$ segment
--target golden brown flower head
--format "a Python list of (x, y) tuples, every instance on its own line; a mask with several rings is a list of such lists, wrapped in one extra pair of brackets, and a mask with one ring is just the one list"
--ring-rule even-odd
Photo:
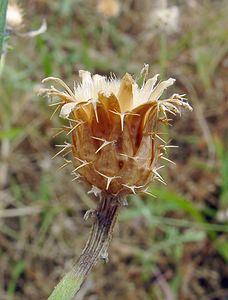
[(118, 16), (118, 15), (120, 11), (120, 3), (116, 0), (99, 0), (97, 6), (97, 11), (105, 17), (109, 18), (110, 17), (114, 17)]
[(74, 85), (73, 91), (60, 79), (52, 77), (46, 78), (43, 82), (52, 81), (62, 86), (65, 91), (60, 91), (54, 87), (43, 90), (50, 96), (56, 96), (61, 100), (57, 103), (57, 109), (61, 107), (60, 116), (69, 122), (69, 127), (63, 127), (67, 134), (71, 134), (71, 144), (66, 143), (60, 153), (71, 149), (73, 156), (74, 174), (92, 186), (92, 192), (106, 191), (111, 194), (130, 194), (145, 190), (152, 180), (157, 179), (163, 181), (156, 168), (157, 160), (163, 157), (166, 148), (159, 134), (159, 123), (168, 123), (167, 113), (175, 114), (179, 112), (178, 107), (183, 106), (192, 109), (181, 95), (173, 94), (170, 98), (162, 100), (159, 99), (165, 89), (173, 84), (175, 80), (171, 78), (157, 83), (158, 74), (147, 80), (140, 89), (130, 74), (126, 73), (121, 80), (114, 77), (109, 78), (96, 74), (92, 76), (89, 71), (79, 71), (82, 82)]

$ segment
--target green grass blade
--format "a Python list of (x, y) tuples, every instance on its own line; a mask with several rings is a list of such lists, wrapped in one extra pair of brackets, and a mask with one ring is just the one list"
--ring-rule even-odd
[(0, 3), (0, 56), (1, 58), (3, 46), (4, 40), (5, 28), (6, 18), (6, 14), (8, 2), (8, 0), (1, 0)]
[(10, 281), (9, 280), (8, 290), (8, 294), (12, 296), (15, 294), (17, 282), (21, 275), (24, 271), (26, 266), (25, 261), (21, 260), (15, 264), (15, 265), (12, 272), (12, 277)]
[(5, 140), (3, 139), (11, 140), (15, 139), (21, 135), (23, 134), (23, 128), (15, 127), (13, 128), (12, 128), (8, 130), (0, 130), (0, 141)]
[(192, 202), (186, 199), (182, 196), (168, 190), (164, 188), (164, 189), (154, 187), (150, 189), (150, 192), (156, 196), (161, 200), (166, 201), (170, 201), (174, 203), (181, 209), (189, 214), (193, 217), (198, 221), (200, 222), (204, 222), (204, 219), (202, 215), (198, 209), (196, 208)]

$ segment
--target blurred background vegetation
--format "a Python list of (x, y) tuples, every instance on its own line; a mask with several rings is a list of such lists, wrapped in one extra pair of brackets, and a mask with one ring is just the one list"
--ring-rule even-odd
[[(162, 300), (228, 299), (228, 128), (228, 101), (227, 70), (228, 64), (227, 45), (228, 29), (227, 25), (228, 5), (226, 0), (183, 1), (127, 0), (67, 0), (63, 1), (23, 0), (19, 4), (23, 14), (23, 24), (16, 28), (6, 27), (4, 53), (1, 61), (0, 100), (0, 300), (20, 299), (27, 300), (45, 299), (62, 276), (73, 264), (80, 253), (89, 233), (90, 221), (85, 222), (82, 217), (88, 209), (95, 207), (95, 202), (87, 194), (87, 188), (72, 180), (70, 166), (57, 170), (64, 163), (60, 157), (50, 159), (57, 151), (54, 145), (64, 143), (64, 137), (55, 135), (61, 121), (55, 116), (50, 120), (52, 110), (45, 99), (37, 96), (43, 78), (49, 76), (60, 77), (71, 86), (78, 77), (78, 69), (84, 69), (108, 76), (112, 72), (121, 77), (125, 71), (138, 75), (144, 63), (150, 63), (150, 75), (161, 73), (161, 78), (176, 77), (175, 92), (186, 93), (194, 109), (192, 113), (184, 113), (180, 121), (178, 117), (165, 132), (164, 138), (181, 147), (170, 151), (169, 156), (177, 165), (167, 165), (162, 173), (168, 185), (153, 184), (150, 190), (157, 198), (148, 195), (130, 197), (128, 206), (121, 213), (110, 250), (109, 264), (99, 263), (90, 275), (76, 299), (101, 300), (112, 299), (129, 300), (140, 299)], [(40, 27), (43, 19), (47, 21), (47, 31), (34, 37), (24, 34)]]

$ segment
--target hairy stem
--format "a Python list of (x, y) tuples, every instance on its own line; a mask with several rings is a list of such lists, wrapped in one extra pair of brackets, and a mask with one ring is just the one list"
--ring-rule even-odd
[(115, 224), (119, 209), (122, 205), (122, 199), (116, 196), (104, 194), (102, 194), (98, 206), (96, 210), (91, 213), (94, 219), (90, 236), (82, 253), (76, 264), (73, 267), (70, 272), (67, 273), (55, 288), (52, 293), (47, 300), (68, 300), (72, 299), (79, 290), (87, 275), (100, 258), (107, 259), (107, 252), (112, 236), (113, 228)]

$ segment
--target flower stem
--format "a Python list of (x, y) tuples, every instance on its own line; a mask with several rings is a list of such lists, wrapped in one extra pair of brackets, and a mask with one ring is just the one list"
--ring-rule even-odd
[(114, 227), (119, 210), (122, 204), (122, 199), (117, 196), (102, 194), (98, 206), (96, 210), (92, 212), (94, 219), (90, 236), (82, 253), (76, 264), (73, 267), (63, 278), (55, 288), (52, 293), (47, 300), (68, 300), (72, 299), (79, 290), (87, 275), (100, 258), (107, 259), (107, 251), (112, 237), (113, 227)]

